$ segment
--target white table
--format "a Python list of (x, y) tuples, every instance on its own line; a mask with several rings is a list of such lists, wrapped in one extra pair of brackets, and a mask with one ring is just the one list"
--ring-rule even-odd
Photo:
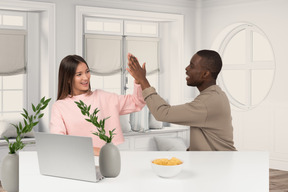
[[(174, 152), (146, 151), (121, 151), (121, 171), (118, 177), (114, 178), (107, 178), (97, 183), (58, 178), (49, 176), (44, 176), (39, 173), (38, 161), (36, 152), (28, 152), (24, 151), (19, 153), (20, 157), (19, 184), (20, 192), (81, 192), (111, 192), (121, 191), (130, 192), (149, 192), (153, 191), (162, 192), (178, 192), (182, 191), (195, 192), (256, 192), (269, 192), (269, 156), (267, 152)], [(185, 162), (183, 170), (177, 177), (167, 179), (161, 178), (155, 175), (151, 167), (150, 163), (154, 158), (173, 157), (174, 156), (181, 159)], [(98, 157), (95, 157), (96, 163), (98, 165)]]

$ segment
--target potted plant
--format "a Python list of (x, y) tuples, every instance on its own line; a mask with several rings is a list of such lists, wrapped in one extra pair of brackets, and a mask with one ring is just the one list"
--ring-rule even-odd
[(109, 134), (107, 137), (105, 127), (105, 121), (111, 117), (108, 117), (101, 120), (98, 120), (98, 118), (97, 114), (100, 110), (96, 107), (91, 115), (90, 112), (91, 105), (87, 106), (84, 102), (80, 100), (79, 102), (75, 102), (83, 115), (89, 117), (85, 119), (85, 120), (91, 123), (95, 126), (97, 131), (91, 133), (95, 135), (106, 142), (106, 144), (101, 148), (99, 156), (99, 165), (101, 174), (105, 177), (116, 177), (119, 175), (121, 167), (121, 161), (119, 149), (112, 142), (113, 136), (115, 135), (114, 130), (115, 132), (115, 127), (113, 130), (109, 130)]
[(15, 140), (16, 141), (10, 142), (9, 138), (5, 137), (4, 137), (8, 144), (9, 152), (4, 158), (2, 162), (1, 171), (2, 179), (1, 177), (1, 182), (3, 187), (7, 192), (14, 191), (19, 191), (19, 157), (17, 153), (17, 151), (21, 150), (22, 149), (27, 145), (25, 144), (24, 144), (22, 140), (25, 134), (31, 132), (33, 128), (34, 127), (38, 124), (40, 119), (44, 116), (44, 113), (41, 113), (47, 106), (51, 99), (50, 98), (46, 100), (45, 101), (45, 97), (43, 97), (40, 101), (38, 105), (36, 105), (36, 106), (32, 104), (32, 109), (34, 113), (33, 115), (29, 115), (29, 113), (23, 107), (23, 113), (20, 114), (24, 117), (22, 123), (20, 122), (17, 124), (11, 124), (16, 128), (17, 134), (17, 136)]

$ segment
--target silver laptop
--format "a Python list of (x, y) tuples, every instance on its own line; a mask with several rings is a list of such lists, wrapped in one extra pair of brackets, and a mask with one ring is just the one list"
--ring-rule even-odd
[(40, 171), (41, 174), (51, 176), (66, 178), (80, 180), (92, 182), (98, 182), (104, 178), (100, 172), (99, 166), (95, 166), (94, 155), (93, 151), (92, 138), (88, 137), (85, 137), (66, 135), (53, 134), (40, 132), (35, 132), (36, 146)]

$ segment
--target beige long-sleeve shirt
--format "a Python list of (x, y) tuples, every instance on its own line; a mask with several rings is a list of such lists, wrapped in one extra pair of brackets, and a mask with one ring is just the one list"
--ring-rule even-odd
[(234, 146), (233, 137), (233, 130), (230, 106), (228, 99), (226, 95), (218, 85), (212, 85), (201, 92), (192, 102), (179, 105), (171, 106), (162, 98), (157, 93), (153, 86), (143, 90), (143, 96), (150, 111), (157, 120), (176, 124), (190, 126), (190, 144), (189, 151), (232, 151), (236, 150)]

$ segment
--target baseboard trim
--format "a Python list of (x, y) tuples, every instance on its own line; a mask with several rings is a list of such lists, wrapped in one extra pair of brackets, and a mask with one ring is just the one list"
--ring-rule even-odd
[(288, 171), (288, 161), (274, 159), (270, 159), (270, 160), (269, 164), (270, 163), (269, 167), (272, 169), (277, 169), (279, 170)]

